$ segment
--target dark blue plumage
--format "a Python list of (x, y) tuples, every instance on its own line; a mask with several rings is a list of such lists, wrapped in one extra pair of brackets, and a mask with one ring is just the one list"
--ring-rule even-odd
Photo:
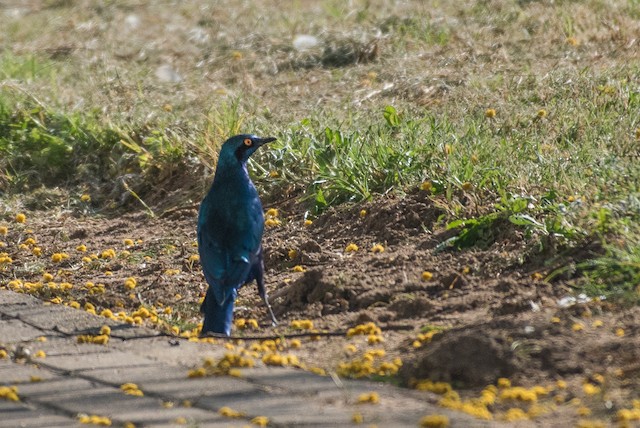
[(274, 325), (276, 320), (269, 304), (263, 279), (264, 270), (261, 242), (264, 226), (263, 210), (257, 191), (250, 179), (247, 169), (247, 159), (261, 146), (276, 139), (274, 138), (260, 138), (254, 135), (243, 134), (232, 137), (223, 144), (220, 152), (214, 180), (208, 194), (201, 203), (198, 220), (198, 240), (200, 259), (206, 281), (209, 285), (201, 310), (204, 315), (202, 334), (209, 332), (220, 333), (230, 335), (234, 303), (239, 288), (246, 283), (256, 280), (259, 294), (267, 306)]

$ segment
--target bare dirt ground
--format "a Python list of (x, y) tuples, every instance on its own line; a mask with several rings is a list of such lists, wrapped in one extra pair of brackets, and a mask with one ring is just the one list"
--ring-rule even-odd
[[(372, 349), (385, 349), (387, 362), (399, 357), (403, 364), (398, 374), (385, 379), (410, 387), (425, 379), (448, 382), (463, 397), (477, 397), (481, 389), (507, 377), (514, 386), (546, 388), (534, 401), (526, 398), (500, 400), (489, 407), (496, 419), (508, 419), (508, 408), (521, 408), (541, 424), (563, 420), (569, 423), (594, 419), (616, 420), (618, 410), (631, 407), (640, 387), (639, 309), (616, 306), (605, 301), (559, 302), (572, 294), (569, 281), (545, 283), (536, 274), (547, 270), (528, 257), (522, 236), (505, 225), (504, 236), (485, 250), (437, 251), (436, 246), (452, 234), (438, 223), (438, 200), (421, 191), (402, 197), (381, 198), (375, 202), (332, 209), (305, 225), (303, 213), (293, 204), (278, 206), (280, 225), (267, 229), (264, 240), (268, 287), (280, 326), (273, 328), (252, 284), (241, 289), (235, 318), (257, 319), (259, 329), (234, 329), (238, 336), (278, 336), (300, 332), (290, 327), (293, 320), (311, 320), (318, 331), (338, 333), (335, 337), (301, 338), (302, 346), (294, 352), (306, 364), (341, 374), (340, 365), (354, 361)], [(197, 308), (206, 288), (198, 262), (194, 260), (197, 207), (188, 206), (152, 219), (143, 212), (108, 218), (57, 208), (28, 212), (26, 224), (15, 223), (5, 212), (8, 228), (4, 249), (14, 261), (2, 271), (2, 286), (20, 290), (11, 280), (44, 284), (35, 294), (54, 303), (92, 303), (99, 315), (104, 309), (132, 314), (141, 307), (152, 308), (162, 320), (154, 324), (147, 319), (142, 323), (168, 332), (172, 325), (189, 332), (200, 320)], [(345, 337), (345, 330), (371, 321), (382, 329), (381, 343), (367, 343), (368, 335)], [(46, 282), (73, 284), (69, 291), (50, 290)], [(86, 283), (104, 284), (104, 292), (88, 290)], [(129, 291), (124, 284), (129, 277), (136, 278), (136, 287)], [(351, 242), (359, 247), (357, 251), (344, 251)], [(376, 243), (383, 246), (384, 252), (370, 251)], [(70, 256), (55, 262), (56, 252)], [(36, 246), (43, 252), (39, 257), (31, 253)], [(112, 249), (116, 257), (102, 253)], [(86, 245), (86, 252), (78, 251), (80, 245)], [(42, 279), (45, 272), (54, 277)]]

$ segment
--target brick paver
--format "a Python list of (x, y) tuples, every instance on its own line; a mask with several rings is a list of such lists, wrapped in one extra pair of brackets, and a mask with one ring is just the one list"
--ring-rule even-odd
[[(79, 414), (107, 416), (115, 427), (129, 422), (138, 427), (177, 427), (181, 426), (218, 427), (248, 426), (256, 415), (269, 417), (269, 426), (339, 427), (354, 425), (353, 416), (356, 411), (364, 416), (363, 426), (376, 425), (380, 427), (416, 427), (421, 416), (435, 413), (449, 415), (451, 426), (476, 427), (495, 425), (432, 405), (436, 398), (428, 393), (410, 391), (380, 383), (344, 380), (336, 382), (330, 377), (319, 376), (299, 369), (260, 366), (241, 370), (242, 377), (223, 376), (187, 378), (188, 370), (201, 363), (205, 357), (220, 358), (226, 350), (219, 344), (198, 343), (159, 335), (156, 331), (123, 324), (63, 306), (47, 304), (30, 296), (0, 289), (0, 349), (8, 349), (10, 356), (0, 360), (0, 386), (17, 385), (20, 401), (16, 402), (0, 399), (0, 427), (57, 427), (80, 426)], [(75, 335), (84, 334), (105, 324), (112, 326), (111, 340), (107, 346), (78, 344)], [(380, 396), (379, 404), (356, 404), (358, 394), (375, 390)], [(145, 396), (125, 395), (119, 386), (127, 382), (136, 383)], [(218, 411), (224, 405), (243, 413), (244, 417), (233, 419), (220, 415)], [(45, 358), (34, 357), (39, 349), (47, 353)], [(43, 335), (47, 341), (37, 341)]]

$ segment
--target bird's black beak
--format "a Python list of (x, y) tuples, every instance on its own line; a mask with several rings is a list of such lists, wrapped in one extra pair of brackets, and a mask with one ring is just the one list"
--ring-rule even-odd
[(254, 140), (258, 145), (258, 146), (262, 146), (263, 145), (277, 140), (277, 138), (273, 137), (268, 137), (264, 138), (261, 138)]

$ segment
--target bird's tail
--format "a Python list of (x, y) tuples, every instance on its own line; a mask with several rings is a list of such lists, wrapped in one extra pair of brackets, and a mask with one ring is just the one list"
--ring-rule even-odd
[(211, 287), (209, 287), (201, 307), (201, 311), (204, 315), (204, 321), (201, 334), (205, 334), (208, 332), (225, 334), (229, 336), (231, 332), (231, 327), (233, 319), (233, 314), (234, 302), (238, 292), (235, 290), (225, 296), (224, 302), (220, 303), (216, 300), (216, 296)]

